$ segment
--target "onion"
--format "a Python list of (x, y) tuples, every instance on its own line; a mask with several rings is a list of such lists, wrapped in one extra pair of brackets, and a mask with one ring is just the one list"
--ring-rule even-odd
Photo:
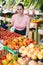
[(38, 65), (38, 63), (32, 60), (27, 64), (30, 65)]

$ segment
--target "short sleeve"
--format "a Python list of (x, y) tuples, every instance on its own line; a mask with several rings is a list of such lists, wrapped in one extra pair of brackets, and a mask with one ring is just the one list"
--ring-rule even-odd
[(31, 17), (27, 16), (27, 23), (29, 21), (30, 23), (30, 18)]
[(14, 22), (15, 20), (15, 15), (13, 15), (11, 19), (11, 22)]

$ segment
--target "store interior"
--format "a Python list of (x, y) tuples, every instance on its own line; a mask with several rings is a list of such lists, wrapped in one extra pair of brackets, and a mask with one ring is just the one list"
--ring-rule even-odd
[[(43, 65), (43, 0), (0, 0), (0, 65)], [(16, 8), (19, 3), (22, 3), (24, 6), (24, 13), (22, 13), (30, 17), (30, 24), (29, 28), (28, 37), (25, 36), (27, 35), (22, 35), (14, 32), (13, 26), (11, 26), (13, 27), (9, 26), (8, 27), (4, 25), (9, 24), (11, 24), (11, 19), (14, 14), (16, 14)]]

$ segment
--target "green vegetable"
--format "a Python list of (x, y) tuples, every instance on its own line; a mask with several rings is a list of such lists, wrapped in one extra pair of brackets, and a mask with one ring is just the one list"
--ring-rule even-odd
[(17, 61), (18, 59), (18, 54), (14, 54), (13, 57), (13, 61)]

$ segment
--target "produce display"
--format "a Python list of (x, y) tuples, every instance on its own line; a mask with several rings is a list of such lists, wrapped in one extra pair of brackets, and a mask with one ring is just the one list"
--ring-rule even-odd
[(38, 19), (34, 19), (30, 21), (32, 22), (35, 23), (33, 22), (37, 23), (43, 21), (43, 20)]
[(17, 37), (12, 40), (13, 41), (5, 40), (3, 43), (3, 45), (5, 45), (14, 50), (15, 48), (16, 50), (23, 46), (27, 46), (32, 43), (35, 44), (36, 44), (36, 42), (32, 40), (28, 39), (23, 36), (19, 37)]
[(31, 22), (35, 22), (36, 23), (40, 21), (41, 20), (36, 19), (32, 19), (34, 20), (31, 20)]
[(18, 58), (18, 55), (14, 55), (8, 52), (9, 51), (1, 50), (0, 53), (0, 65), (21, 65), (19, 64), (21, 63), (17, 62)]
[(0, 63), (2, 59), (3, 61), (5, 59), (8, 52), (9, 51), (1, 50), (0, 51)]
[(43, 46), (43, 45), (38, 46), (40, 45), (35, 45), (31, 43), (31, 44), (27, 46), (28, 47), (22, 46), (19, 50), (19, 51), (23, 57), (24, 56), (26, 55), (29, 59), (30, 58), (34, 60), (39, 60), (37, 59), (42, 60), (43, 60), (43, 49), (40, 47)]
[[(6, 2), (4, 6), (5, 7), (10, 7), (13, 3), (13, 7), (16, 7), (17, 4), (21, 2), (22, 3), (25, 5), (23, 6), (30, 9), (34, 8), (32, 9), (38, 9), (42, 6), (43, 2), (43, 0), (6, 0)], [(3, 4), (3, 0), (0, 0), (0, 4)]]
[[(2, 40), (4, 40), (2, 44), (3, 45), (3, 49), (1, 50), (0, 51), (0, 65), (28, 65), (33, 64), (34, 65), (38, 65), (38, 61), (42, 61), (43, 63), (43, 44), (38, 45), (37, 43), (36, 45), (36, 42), (34, 40), (26, 38), (26, 37), (19, 35), (21, 34), (13, 33), (11, 32), (2, 28), (0, 28), (0, 40), (4, 39)], [(37, 62), (36, 63), (36, 61), (37, 61)]]
[[(38, 45), (37, 42), (35, 40), (27, 38), (27, 37), (21, 35), (14, 32), (11, 32), (5, 29), (0, 27), (0, 65), (43, 65), (43, 44), (40, 44), (40, 41)], [(24, 10), (28, 10), (26, 11), (30, 13), (29, 14), (32, 14), (30, 12), (32, 9), (33, 15), (35, 12), (35, 16), (32, 16), (32, 19), (30, 21), (34, 23), (35, 21), (35, 23), (42, 22), (43, 20), (41, 19), (40, 18), (40, 17), (37, 11), (39, 11), (41, 13), (42, 10), (43, 12), (43, 8), (41, 11), (41, 9), (43, 5), (43, 0), (0, 0), (0, 6), (1, 10), (0, 8), (0, 14), (2, 14), (3, 17), (4, 15), (3, 14), (9, 13), (7, 14), (7, 18), (9, 18), (14, 12), (15, 14), (15, 9), (18, 4), (18, 3), (22, 3), (24, 6)], [(6, 22), (10, 20), (6, 19), (5, 22), (6, 20)], [(38, 36), (37, 33), (36, 36)], [(1, 11), (2, 8), (2, 13)], [(36, 14), (37, 12), (37, 16)], [(11, 15), (10, 14), (11, 12)], [(31, 19), (31, 16), (30, 17)]]
[(4, 39), (3, 45), (5, 45), (12, 49), (18, 49), (22, 46), (27, 46), (31, 43), (35, 44), (36, 42), (25, 37), (20, 35), (20, 34), (9, 32), (9, 31), (2, 28), (0, 28), (0, 39)]
[(20, 34), (14, 33), (2, 28), (0, 28), (0, 39), (6, 40), (10, 40), (11, 41), (16, 37), (22, 36)]
[[(38, 65), (38, 62), (35, 61), (30, 59), (29, 57), (25, 56), (24, 57), (18, 57), (18, 55), (17, 54), (14, 55), (12, 53), (9, 53), (8, 51), (2, 50), (0, 52), (1, 57), (0, 57), (0, 65), (30, 65), (30, 64), (33, 64), (34, 65), (35, 64), (35, 65)], [(3, 54), (1, 55), (2, 52), (3, 51)], [(6, 53), (7, 52), (7, 53)], [(4, 55), (3, 54), (4, 54)]]
[[(0, 60), (0, 65), (29, 65), (31, 61), (32, 62), (33, 63), (34, 62), (34, 64), (38, 64), (35, 62), (36, 61), (32, 61), (27, 57), (25, 55), (24, 59), (23, 57), (18, 57), (18, 55), (16, 54), (14, 55), (8, 52), (8, 51), (2, 50), (0, 52), (1, 57)], [(4, 56), (3, 54), (3, 56), (1, 55), (2, 51), (3, 51)]]

